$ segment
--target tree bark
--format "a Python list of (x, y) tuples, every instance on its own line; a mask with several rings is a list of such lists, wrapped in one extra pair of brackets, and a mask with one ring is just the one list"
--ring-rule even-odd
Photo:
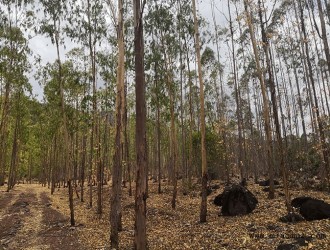
[(111, 244), (111, 248), (118, 249), (119, 245), (118, 231), (121, 230), (121, 191), (122, 169), (122, 163), (123, 135), (122, 131), (123, 109), (122, 105), (123, 105), (124, 79), (124, 55), (124, 42), (123, 19), (123, 0), (118, 0), (118, 23), (117, 28), (118, 50), (117, 80), (116, 110), (116, 117), (115, 148), (113, 169), (112, 174), (111, 206), (110, 216), (111, 232), (110, 238)]
[[(258, 0), (259, 10), (259, 17), (261, 26), (262, 38), (264, 54), (266, 59), (266, 63), (268, 75), (268, 82), (270, 87), (271, 95), (271, 100), (273, 108), (273, 115), (275, 126), (277, 142), (279, 148), (280, 156), (280, 165), (282, 173), (286, 202), (287, 211), (288, 213), (292, 212), (291, 201), (289, 190), (288, 191), (287, 171), (284, 160), (285, 159), (280, 126), (278, 112), (276, 92), (273, 74), (272, 67), (271, 57), (269, 45), (269, 41), (265, 30), (264, 23), (262, 15), (262, 11), (261, 0)], [(272, 184), (270, 179), (270, 189), (274, 187), (274, 181)], [(275, 194), (270, 194), (271, 197)]]
[(135, 232), (134, 243), (134, 249), (139, 250), (143, 250), (147, 249), (146, 224), (146, 204), (147, 196), (146, 192), (147, 188), (147, 153), (146, 130), (146, 107), (145, 90), (144, 67), (144, 50), (143, 27), (143, 11), (140, 0), (133, 0), (134, 18), (134, 40), (135, 62), (135, 82), (136, 104), (136, 178), (135, 208), (135, 224), (134, 228)]
[(269, 114), (269, 109), (267, 91), (264, 76), (261, 67), (260, 62), (260, 58), (254, 31), (251, 14), (248, 10), (249, 5), (248, 0), (244, 0), (245, 15), (246, 15), (251, 40), (253, 48), (254, 55), (256, 63), (256, 68), (260, 84), (262, 94), (263, 104), (264, 127), (265, 129), (267, 143), (266, 144), (267, 160), (269, 176), (270, 181), (269, 198), (272, 199), (274, 198), (274, 172), (272, 156), (272, 145), (271, 124)]
[(201, 174), (202, 182), (202, 195), (200, 213), (200, 222), (206, 222), (207, 218), (207, 183), (208, 179), (207, 168), (206, 153), (205, 136), (206, 132), (205, 123), (204, 97), (204, 85), (203, 78), (201, 61), (200, 44), (199, 32), (197, 15), (196, 6), (196, 1), (194, 0), (192, 2), (194, 20), (195, 42), (195, 46), (197, 58), (198, 72), (199, 81), (200, 89), (200, 104), (201, 108), (200, 112), (201, 134), (201, 145), (202, 167), (202, 176)]
[(315, 83), (313, 75), (313, 70), (310, 58), (309, 46), (307, 40), (308, 42), (307, 34), (305, 26), (303, 10), (301, 2), (299, 0), (299, 5), (300, 17), (301, 27), (303, 35), (304, 40), (306, 41), (305, 46), (305, 53), (307, 62), (308, 70), (308, 74), (311, 84), (315, 107), (313, 109), (316, 114), (317, 122), (319, 131), (321, 147), (322, 151), (322, 165), (324, 168), (326, 173), (326, 177), (328, 184), (329, 187), (330, 185), (330, 168), (329, 151), (326, 142), (324, 128), (324, 123), (321, 117), (320, 111), (319, 109), (318, 100), (316, 92)]
[(74, 208), (73, 201), (73, 189), (72, 184), (70, 178), (67, 183), (68, 187), (69, 196), (69, 200), (70, 216), (70, 220), (71, 226), (75, 226)]

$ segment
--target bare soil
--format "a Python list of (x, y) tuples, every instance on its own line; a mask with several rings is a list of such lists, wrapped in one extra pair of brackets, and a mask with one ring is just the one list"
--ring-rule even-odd
[[(310, 221), (305, 221), (293, 224), (279, 222), (280, 217), (286, 215), (286, 211), (282, 189), (277, 189), (275, 200), (267, 199), (267, 193), (262, 191), (263, 187), (249, 182), (247, 187), (257, 198), (259, 202), (256, 209), (250, 215), (230, 217), (219, 215), (220, 209), (213, 204), (214, 197), (223, 191), (224, 183), (214, 182), (222, 187), (208, 196), (208, 215), (206, 223), (199, 223), (200, 197), (200, 185), (196, 184), (193, 190), (185, 196), (182, 191), (180, 181), (176, 210), (171, 209), (172, 187), (166, 181), (162, 183), (162, 194), (157, 193), (157, 183), (149, 182), (149, 196), (147, 200), (147, 228), (148, 246), (150, 250), (195, 249), (246, 249), (250, 250), (257, 249), (269, 250), (278, 249), (330, 249), (330, 220)], [(35, 184), (21, 184), (8, 193), (0, 186), (0, 250), (37, 249), (90, 250), (95, 249), (110, 249), (109, 244), (110, 233), (109, 212), (110, 188), (107, 184), (103, 189), (103, 215), (96, 214), (96, 187), (93, 187), (93, 207), (88, 207), (88, 188), (85, 187), (84, 203), (75, 195), (74, 200), (76, 227), (70, 227), (69, 210), (67, 188), (57, 189), (51, 197), (49, 189)], [(123, 229), (120, 233), (120, 249), (133, 249), (134, 233), (134, 196), (128, 196), (128, 188), (123, 188), (122, 199), (122, 215)], [(329, 193), (316, 191), (291, 189), (292, 198), (303, 195), (318, 198), (330, 203)]]
[(51, 206), (53, 206), (47, 189), (35, 184), (29, 185), (24, 185), (20, 184), (9, 192), (5, 192), (3, 186), (0, 190), (0, 249), (17, 250), (21, 249), (28, 250), (42, 250), (49, 249), (53, 250), (64, 249), (85, 249), (79, 241), (77, 234), (77, 228), (73, 228), (68, 225), (68, 217)]

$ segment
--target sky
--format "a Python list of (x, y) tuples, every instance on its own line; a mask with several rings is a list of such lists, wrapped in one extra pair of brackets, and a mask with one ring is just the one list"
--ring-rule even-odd
[[(33, 52), (33, 54), (37, 54), (40, 56), (42, 65), (46, 65), (49, 61), (51, 63), (55, 61), (57, 57), (56, 50), (55, 46), (53, 45), (48, 37), (37, 35), (31, 39), (29, 47)], [(211, 1), (214, 1), (216, 6), (215, 12), (216, 20), (217, 24), (224, 23), (226, 22), (224, 17), (222, 13), (226, 13), (227, 9), (226, 4), (222, 4), (222, 1), (216, 0), (199, 0), (197, 4), (198, 13), (210, 22), (210, 28), (214, 29), (213, 22), (211, 11)], [(39, 84), (34, 78), (33, 75), (36, 73), (36, 69), (33, 69), (29, 76), (31, 80), (32, 85), (33, 89), (33, 94), (37, 99), (41, 101), (43, 97), (43, 88)], [(65, 59), (65, 53), (76, 46), (68, 40), (65, 43), (66, 49), (65, 47), (65, 51), (62, 45), (60, 50), (61, 60)]]

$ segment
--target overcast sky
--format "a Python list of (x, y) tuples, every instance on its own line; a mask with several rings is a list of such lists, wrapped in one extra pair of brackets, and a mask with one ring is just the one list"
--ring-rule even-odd
[[(55, 46), (51, 42), (49, 38), (44, 36), (38, 35), (30, 40), (30, 48), (33, 52), (41, 57), (42, 65), (46, 65), (49, 61), (51, 63), (55, 61), (57, 56)], [(202, 16), (208, 20), (210, 24), (210, 28), (214, 29), (211, 11), (211, 0), (199, 0), (197, 8), (201, 16)], [(216, 19), (218, 24), (225, 23), (225, 19), (222, 13), (227, 13), (227, 5), (221, 2), (223, 1), (215, 0), (216, 8), (215, 13)], [(33, 86), (33, 94), (38, 98), (36, 99), (42, 100), (43, 95), (43, 91), (41, 86), (37, 83), (35, 79), (31, 76), (37, 71), (34, 69), (31, 75), (30, 79)], [(65, 46), (66, 46), (65, 50), (62, 45), (60, 49), (61, 51), (61, 59), (65, 61), (65, 54), (76, 46), (72, 43), (70, 41), (66, 41)]]

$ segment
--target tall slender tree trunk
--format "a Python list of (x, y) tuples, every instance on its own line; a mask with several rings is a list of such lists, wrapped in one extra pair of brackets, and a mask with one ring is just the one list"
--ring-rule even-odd
[(271, 124), (269, 114), (269, 109), (267, 91), (264, 76), (261, 67), (260, 62), (260, 58), (254, 31), (254, 26), (253, 26), (251, 14), (248, 9), (249, 4), (248, 0), (244, 0), (244, 5), (246, 17), (253, 49), (256, 65), (257, 72), (260, 84), (263, 102), (263, 108), (264, 124), (267, 143), (266, 144), (267, 160), (269, 177), (270, 181), (269, 198), (272, 199), (274, 198), (274, 171), (272, 153), (272, 145)]
[(189, 152), (188, 156), (187, 177), (187, 181), (188, 189), (190, 189), (192, 185), (192, 180), (193, 160), (193, 130), (195, 126), (194, 125), (193, 111), (192, 100), (193, 91), (192, 82), (191, 72), (189, 63), (189, 59), (187, 41), (185, 37), (184, 38), (184, 46), (186, 53), (186, 61), (188, 78), (189, 94), (188, 98), (189, 104), (189, 122), (190, 126), (189, 133)]
[[(303, 31), (302, 24), (298, 25), (300, 45), (299, 49), (300, 57), (303, 58), (303, 66), (304, 78), (306, 82), (308, 97), (309, 102), (308, 103), (310, 116), (312, 123), (311, 121), (312, 132), (316, 134), (317, 126), (317, 121), (315, 113), (313, 110), (314, 108), (314, 102), (313, 98), (311, 85), (307, 60), (307, 56), (305, 55), (305, 51), (306, 41), (304, 37)], [(300, 10), (300, 5), (301, 5), (300, 1), (293, 1), (295, 14), (295, 18), (297, 23), (299, 23), (304, 16), (302, 12)], [(297, 33), (296, 32), (296, 37), (298, 37)], [(297, 4), (298, 6), (298, 11), (297, 8)]]
[[(172, 166), (173, 173), (172, 174), (173, 179), (172, 180), (173, 185), (172, 202), (171, 200), (172, 208), (175, 209), (176, 208), (177, 188), (177, 148), (176, 141), (177, 143), (176, 134), (175, 117), (174, 110), (174, 106), (175, 102), (174, 99), (173, 86), (169, 86), (170, 90), (170, 103), (171, 123), (170, 136), (171, 140), (170, 157), (170, 163)], [(169, 83), (168, 81), (168, 85), (172, 85)]]
[(70, 215), (70, 220), (71, 226), (75, 226), (74, 208), (73, 205), (73, 192), (72, 181), (69, 179), (67, 183), (68, 187), (69, 197)]
[(9, 170), (8, 180), (7, 187), (7, 192), (13, 188), (15, 184), (16, 176), (17, 173), (16, 172), (18, 161), (18, 156), (19, 138), (18, 134), (19, 126), (19, 116), (16, 117), (14, 132), (13, 145), (11, 157), (11, 162)]
[[(93, 189), (92, 185), (93, 179), (93, 166), (96, 166), (97, 159), (96, 158), (97, 147), (95, 141), (97, 137), (97, 126), (96, 122), (97, 116), (97, 101), (96, 90), (97, 92), (96, 85), (96, 77), (95, 46), (95, 42), (92, 36), (92, 29), (89, 29), (88, 36), (89, 54), (91, 62), (92, 79), (92, 119), (91, 123), (92, 131), (91, 129), (90, 148), (89, 171), (89, 206), (92, 207), (93, 203)], [(92, 16), (91, 9), (92, 9), (90, 0), (87, 0), (87, 12), (88, 24), (91, 28), (92, 24), (91, 17)]]
[[(272, 69), (271, 54), (269, 46), (269, 41), (265, 30), (262, 12), (261, 0), (258, 0), (259, 10), (259, 17), (261, 26), (262, 38), (264, 53), (266, 59), (266, 63), (271, 94), (271, 100), (273, 108), (273, 115), (275, 126), (277, 142), (279, 148), (280, 156), (280, 165), (282, 173), (286, 202), (287, 209), (288, 213), (292, 212), (291, 201), (289, 190), (288, 191), (287, 170), (285, 164), (284, 150), (282, 141), (281, 130), (279, 120), (277, 102), (276, 91)], [(270, 183), (270, 185), (274, 185), (274, 183)]]
[(307, 41), (308, 41), (307, 34), (305, 26), (304, 18), (303, 9), (301, 2), (299, 2), (300, 18), (301, 23), (301, 27), (304, 39), (306, 41), (305, 46), (305, 53), (307, 62), (308, 70), (308, 74), (310, 79), (312, 90), (314, 101), (315, 108), (313, 109), (316, 114), (317, 122), (319, 131), (321, 147), (322, 151), (322, 166), (324, 169), (326, 173), (326, 178), (328, 182), (328, 185), (330, 185), (330, 177), (329, 173), (330, 165), (329, 154), (329, 150), (326, 143), (324, 128), (324, 123), (321, 117), (316, 90), (315, 85), (313, 74), (313, 70), (310, 58), (309, 45)]
[(111, 205), (110, 217), (111, 231), (110, 239), (111, 243), (111, 248), (118, 249), (119, 245), (118, 231), (121, 230), (121, 191), (122, 169), (122, 162), (123, 136), (123, 132), (122, 123), (124, 114), (123, 113), (124, 110), (122, 106), (123, 104), (124, 84), (124, 80), (125, 73), (124, 69), (125, 65), (124, 66), (125, 53), (124, 49), (123, 12), (123, 0), (118, 0), (118, 23), (117, 28), (118, 50), (117, 80), (116, 110), (116, 122), (115, 145), (114, 161), (112, 175)]
[(201, 145), (202, 167), (202, 195), (200, 213), (200, 222), (206, 222), (207, 218), (207, 185), (208, 177), (207, 168), (206, 153), (205, 136), (206, 132), (205, 123), (204, 97), (204, 86), (202, 70), (201, 59), (200, 44), (199, 31), (197, 15), (196, 6), (196, 1), (194, 0), (192, 2), (194, 20), (195, 42), (195, 46), (197, 58), (198, 72), (199, 81), (200, 89), (200, 112), (201, 134)]
[(85, 173), (86, 162), (87, 150), (87, 131), (85, 131), (85, 132), (82, 139), (82, 151), (81, 160), (80, 177), (80, 183), (81, 191), (80, 198), (81, 202), (84, 202), (84, 191)]
[(235, 52), (234, 37), (234, 33), (232, 23), (230, 4), (230, 1), (228, 0), (229, 24), (230, 31), (231, 37), (231, 47), (232, 45), (231, 52), (233, 65), (234, 85), (235, 90), (236, 112), (238, 129), (238, 165), (240, 172), (241, 180), (247, 176), (244, 175), (246, 175), (243, 162), (243, 147), (242, 126), (242, 116), (241, 112), (240, 93), (240, 87), (237, 80), (236, 63)]
[(156, 144), (157, 152), (157, 161), (156, 159), (158, 174), (158, 192), (160, 195), (161, 191), (161, 151), (160, 153), (161, 147), (161, 137), (160, 118), (160, 104), (158, 80), (158, 63), (156, 60), (154, 68), (155, 72), (155, 78), (156, 98), (156, 128), (157, 140)]
[(322, 5), (321, 0), (317, 0), (317, 2), (319, 14), (320, 19), (321, 27), (322, 34), (321, 34), (324, 47), (324, 52), (325, 52), (328, 69), (329, 73), (330, 71), (330, 57), (329, 46), (327, 37), (327, 33), (326, 28), (324, 14)]
[(143, 11), (140, 0), (133, 0), (134, 18), (134, 40), (135, 62), (135, 82), (136, 104), (136, 181), (135, 204), (135, 223), (134, 230), (135, 228), (134, 249), (139, 250), (143, 250), (147, 249), (146, 221), (147, 179), (147, 152), (146, 129), (146, 107), (145, 90), (144, 67), (144, 49), (143, 26)]
[(5, 181), (5, 177), (6, 159), (6, 148), (7, 123), (7, 119), (9, 111), (9, 100), (10, 86), (9, 82), (6, 82), (5, 87), (5, 96), (4, 94), (2, 109), (0, 123), (0, 186), (4, 185)]

